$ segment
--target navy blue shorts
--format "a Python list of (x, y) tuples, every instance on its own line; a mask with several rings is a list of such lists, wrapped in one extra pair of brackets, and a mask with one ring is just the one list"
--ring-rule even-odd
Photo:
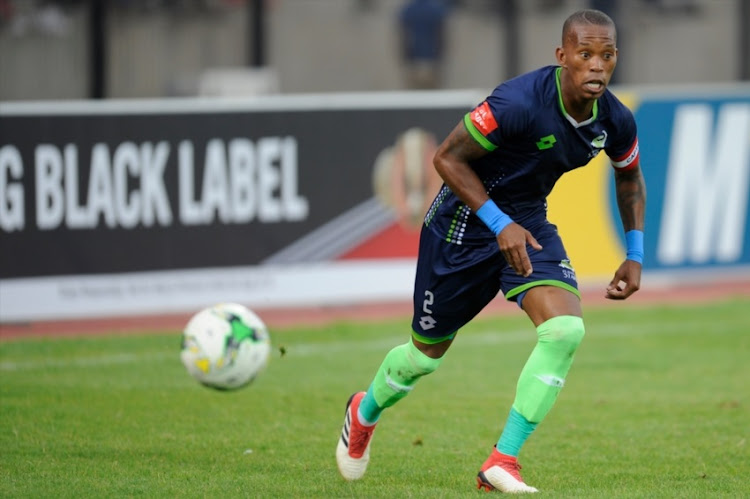
[(570, 263), (556, 226), (543, 219), (531, 226), (525, 226), (543, 247), (539, 252), (527, 245), (528, 252), (533, 268), (533, 273), (527, 277), (519, 275), (508, 265), (495, 240), (485, 245), (459, 245), (447, 242), (424, 226), (421, 233), (414, 291), (414, 312), (412, 326), (416, 338), (426, 343), (434, 343), (450, 337), (473, 318), (501, 291), (508, 301), (515, 301), (531, 287), (542, 285), (551, 285), (561, 287), (579, 295), (575, 272)]

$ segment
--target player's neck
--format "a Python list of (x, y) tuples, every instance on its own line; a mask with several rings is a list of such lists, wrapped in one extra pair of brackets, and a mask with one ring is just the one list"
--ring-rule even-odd
[(583, 99), (578, 100), (572, 99), (563, 92), (563, 96), (562, 99), (565, 110), (573, 119), (579, 123), (586, 121), (592, 117), (595, 100)]

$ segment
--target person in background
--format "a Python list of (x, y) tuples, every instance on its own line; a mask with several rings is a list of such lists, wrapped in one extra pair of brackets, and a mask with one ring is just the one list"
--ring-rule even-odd
[(401, 48), (407, 84), (409, 89), (433, 89), (440, 88), (442, 84), (442, 64), (444, 59), (446, 22), (449, 10), (443, 0), (409, 0), (402, 8), (399, 13), (399, 23)]

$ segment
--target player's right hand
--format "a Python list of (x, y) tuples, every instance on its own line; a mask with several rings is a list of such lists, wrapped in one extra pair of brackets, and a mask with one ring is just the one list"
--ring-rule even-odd
[(511, 223), (503, 229), (497, 237), (499, 247), (509, 265), (512, 267), (517, 274), (527, 277), (534, 271), (530, 261), (526, 247), (527, 244), (540, 251), (543, 248), (531, 234), (531, 233), (516, 223)]

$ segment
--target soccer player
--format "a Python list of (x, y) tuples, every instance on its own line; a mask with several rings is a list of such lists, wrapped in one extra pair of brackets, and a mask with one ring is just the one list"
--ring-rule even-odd
[(353, 394), (347, 404), (344, 424), (336, 453), (339, 470), (347, 481), (363, 477), (369, 460), (371, 438), (382, 411), (409, 394), (420, 377), (436, 371), (459, 329), (485, 307), (499, 292), (522, 307), (536, 328), (538, 340), (519, 377), (514, 401), (499, 439), (477, 475), (478, 488), (514, 493), (538, 492), (521, 478), (517, 457), (523, 444), (551, 409), (563, 385), (585, 331), (575, 273), (555, 226), (546, 219), (546, 197), (563, 173), (585, 165), (603, 149), (609, 157), (614, 170), (617, 200), (628, 252), (605, 291), (607, 299), (623, 300), (639, 289), (642, 269), (645, 185), (640, 169), (636, 125), (632, 114), (607, 88), (617, 61), (616, 28), (610, 17), (598, 10), (581, 10), (571, 15), (562, 26), (562, 46), (556, 49), (557, 65), (543, 67), (500, 84), (485, 100), (468, 113), (438, 148), (433, 164), (445, 183), (427, 212), (421, 234), (414, 293), (413, 332), (409, 341), (388, 351), (367, 391)]

